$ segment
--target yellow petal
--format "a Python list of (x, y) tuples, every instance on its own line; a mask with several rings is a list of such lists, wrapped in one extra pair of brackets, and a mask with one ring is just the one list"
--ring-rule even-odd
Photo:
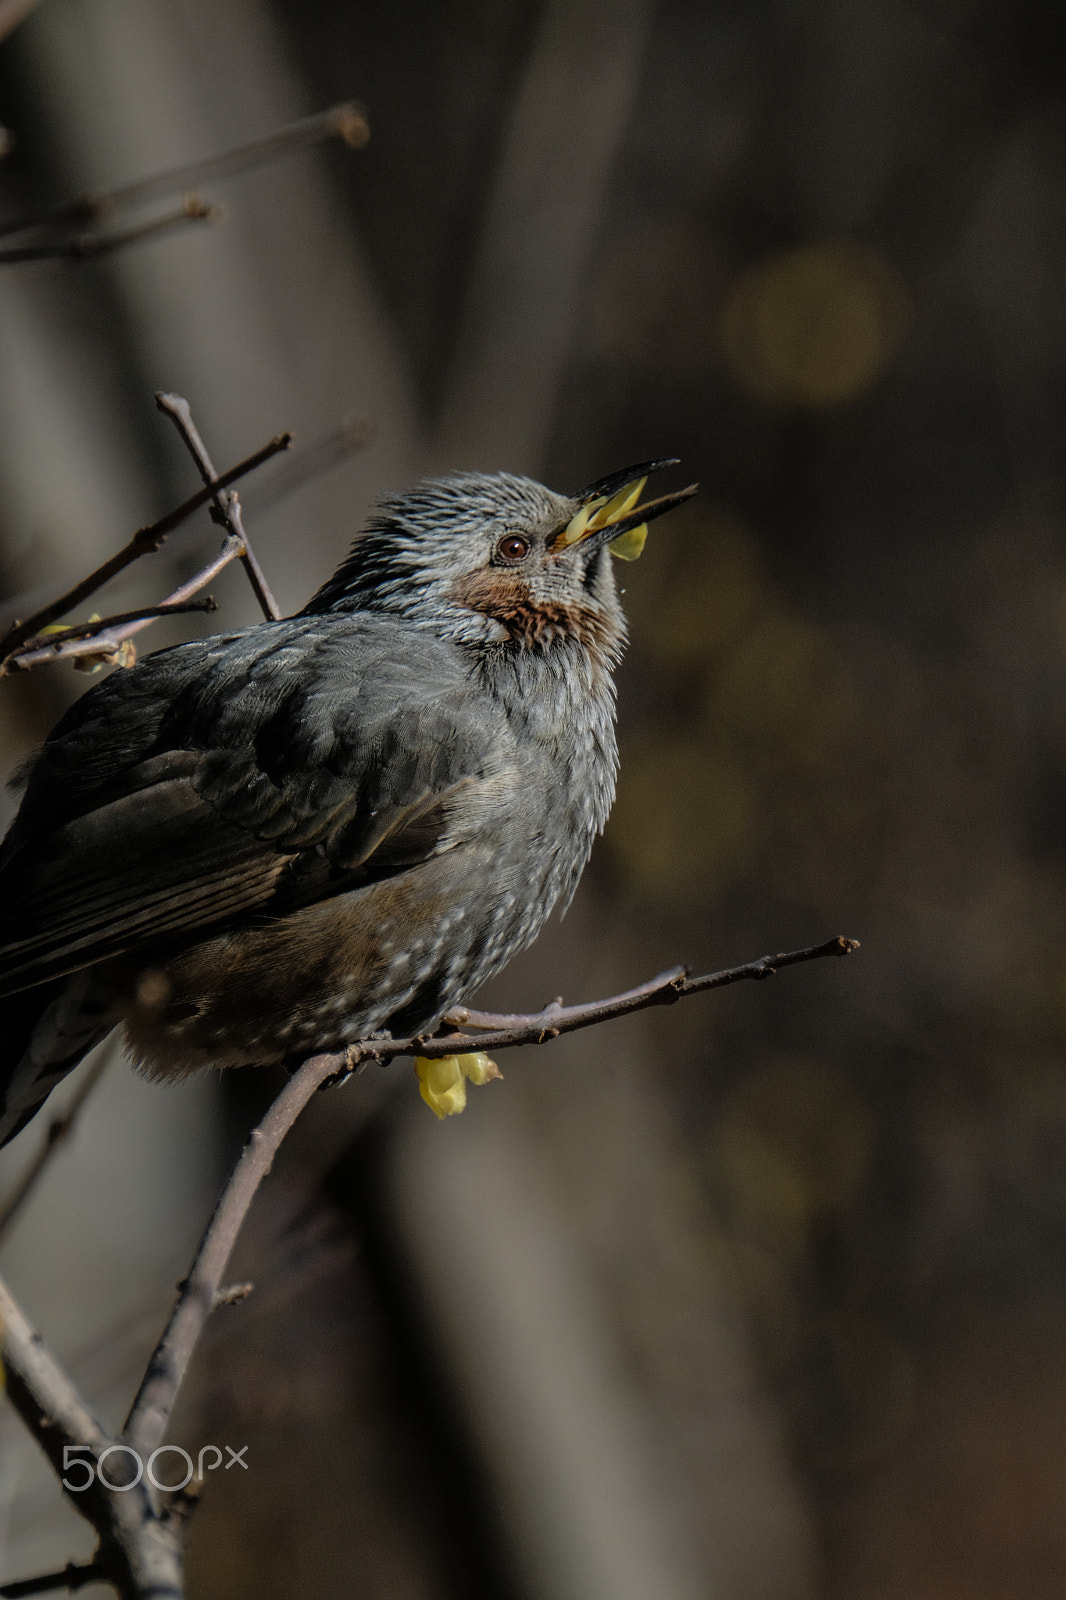
[(625, 561), (635, 561), (641, 555), (647, 539), (648, 525), (643, 523), (619, 535), (608, 544), (613, 555)]
[(463, 1075), (475, 1086), (481, 1086), (496, 1079), (502, 1079), (502, 1073), (496, 1063), (484, 1052), (474, 1052), (457, 1057)]
[(585, 535), (592, 514), (598, 504), (602, 504), (602, 500), (582, 507), (570, 521), (559, 540), (559, 546), (567, 547), (579, 541)]
[(497, 1064), (483, 1051), (435, 1059), (416, 1057), (414, 1064), (422, 1098), (439, 1118), (460, 1113), (466, 1108), (466, 1080), (478, 1087), (503, 1076)]
[(438, 1059), (416, 1058), (414, 1064), (419, 1081), (420, 1094), (427, 1105), (440, 1118), (461, 1113), (466, 1107), (466, 1087), (458, 1057), (451, 1056)]
[[(44, 627), (40, 631), (41, 635), (66, 633), (71, 631), (79, 625), (75, 624), (53, 623)], [(102, 620), (99, 613), (92, 612), (86, 620), (91, 624)]]
[(647, 478), (643, 477), (621, 490), (597, 511), (590, 522), (590, 529), (597, 529), (619, 519), (635, 506), (647, 482)]

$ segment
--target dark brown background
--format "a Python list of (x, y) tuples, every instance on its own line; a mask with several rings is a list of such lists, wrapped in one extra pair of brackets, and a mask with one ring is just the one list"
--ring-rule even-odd
[[(288, 425), (312, 439), (352, 408), (374, 416), (378, 441), (340, 473), (247, 520), (285, 605), (295, 608), (337, 560), (374, 494), (436, 467), (509, 467), (569, 490), (631, 460), (676, 453), (703, 491), (624, 573), (633, 643), (619, 679), (622, 775), (616, 808), (574, 908), (492, 990), (501, 1006), (606, 993), (681, 960), (703, 969), (846, 932), (863, 953), (512, 1056), (459, 1122), (433, 1127), (402, 1062), (316, 1104), (259, 1208), (239, 1265), (261, 1292), (217, 1322), (179, 1431), (187, 1444), (249, 1442), (250, 1472), (213, 1478), (192, 1535), (193, 1595), (686, 1597), (988, 1600), (1058, 1593), (1066, 1580), (1066, 966), (1062, 802), (1066, 787), (1066, 577), (1063, 440), (1066, 26), (1061, 5), (960, 0), (483, 4), (47, 0), (0, 51), (1, 118), (20, 140), (0, 169), (6, 211), (206, 153), (351, 94), (366, 103), (374, 135), (367, 152), (302, 157), (218, 187), (228, 224), (81, 269), (7, 268), (0, 280), (0, 579), (10, 596), (71, 577), (193, 485), (150, 400), (157, 387), (185, 392), (220, 464)], [(145, 1089), (116, 1065), (77, 1149), (6, 1251), (11, 1276), (102, 1407), (118, 1415), (221, 1167), (266, 1089), (248, 1074), (226, 1093)], [(4, 1576), (60, 1563), (85, 1545), (8, 1423)], [(82, 681), (58, 668), (2, 686), (5, 764), (38, 740)], [(188, 571), (213, 538), (207, 525), (172, 542), (171, 570)], [(233, 571), (216, 588), (226, 623), (255, 615)], [(144, 572), (114, 594), (116, 607), (162, 592)]]

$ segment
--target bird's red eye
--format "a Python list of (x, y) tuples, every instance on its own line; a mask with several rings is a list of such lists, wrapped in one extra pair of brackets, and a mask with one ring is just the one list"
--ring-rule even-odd
[(500, 539), (496, 547), (496, 554), (505, 561), (514, 562), (522, 560), (528, 555), (530, 547), (528, 540), (521, 536), (515, 535), (508, 535)]

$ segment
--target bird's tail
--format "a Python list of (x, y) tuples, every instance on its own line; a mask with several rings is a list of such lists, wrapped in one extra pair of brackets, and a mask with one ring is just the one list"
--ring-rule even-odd
[(83, 1058), (109, 1031), (116, 1020), (109, 1007), (101, 1004), (87, 974), (75, 974), (0, 999), (0, 1148), (16, 1136), (34, 1115), (54, 1088)]

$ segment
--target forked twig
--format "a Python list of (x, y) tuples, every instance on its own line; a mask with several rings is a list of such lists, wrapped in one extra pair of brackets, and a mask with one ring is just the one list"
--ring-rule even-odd
[(191, 223), (220, 221), (224, 215), (221, 207), (203, 202), (191, 194), (179, 208), (142, 223), (104, 233), (84, 233), (57, 240), (17, 246), (0, 247), (0, 266), (52, 259), (85, 260), (94, 259)]
[(82, 225), (119, 209), (223, 179), (332, 138), (339, 138), (352, 149), (364, 148), (370, 134), (364, 113), (356, 103), (345, 102), (318, 114), (283, 126), (267, 135), (211, 157), (171, 168), (108, 191), (84, 193), (50, 208), (0, 222), (0, 236)]
[[(772, 956), (694, 978), (675, 968), (621, 995), (568, 1008), (555, 1001), (541, 1012), (509, 1017), (462, 1009), (451, 1014), (455, 1021), (512, 1025), (473, 1035), (446, 1031), (431, 1038), (365, 1040), (342, 1051), (308, 1058), (288, 1082), (250, 1136), (210, 1220), (165, 1329), (151, 1357), (121, 1435), (113, 1440), (89, 1413), (68, 1376), (33, 1331), (5, 1284), (0, 1279), (0, 1321), (11, 1400), (62, 1476), (66, 1466), (64, 1446), (77, 1446), (98, 1460), (105, 1450), (123, 1450), (142, 1464), (163, 1441), (178, 1393), (211, 1312), (229, 1298), (222, 1282), (235, 1244), (256, 1192), (285, 1137), (313, 1094), (331, 1081), (343, 1080), (362, 1061), (409, 1055), (443, 1056), (467, 1049), (541, 1043), (558, 1034), (706, 990), (770, 976), (782, 967), (854, 952), (858, 941), (839, 937), (816, 946)], [(160, 1584), (180, 1594), (181, 1523), (176, 1506), (164, 1505), (141, 1482), (133, 1492), (72, 1495), (77, 1508), (100, 1532), (103, 1573), (125, 1593), (155, 1592)]]
[[(211, 497), (213, 502), (211, 516), (232, 536), (240, 540), (243, 547), (239, 554), (266, 620), (279, 620), (282, 614), (244, 532), (239, 498), (235, 490), (223, 491), (214, 488)], [(193, 421), (188, 402), (178, 395), (160, 392), (155, 396), (157, 407), (173, 420), (197, 466), (205, 486), (216, 484), (216, 473), (205, 445)]]
[[(156, 616), (145, 616), (142, 610), (137, 620), (127, 622), (97, 636), (90, 651), (86, 651), (84, 639), (76, 638), (65, 641), (56, 646), (50, 645), (20, 652), (3, 663), (2, 671), (8, 672), (26, 669), (43, 664), (91, 654), (105, 656), (114, 654), (124, 641), (151, 625)], [(158, 614), (166, 615), (202, 589), (230, 563), (242, 554), (244, 544), (234, 536), (228, 536), (219, 554), (188, 581), (176, 590), (159, 606), (151, 609)]]
[[(358, 1045), (359, 1060), (387, 1060), (396, 1055), (416, 1054), (432, 1059), (463, 1052), (468, 1049), (490, 1050), (532, 1044), (652, 1006), (670, 1004), (689, 995), (746, 981), (758, 981), (773, 976), (780, 968), (825, 958), (849, 955), (859, 948), (858, 941), (839, 937), (813, 947), (771, 956), (709, 974), (689, 978), (684, 967), (673, 968), (635, 988), (605, 1000), (567, 1007), (554, 1002), (538, 1013), (510, 1015), (480, 1012), (465, 1008), (452, 1009), (445, 1021), (457, 1025), (455, 1031), (441, 1033), (430, 1038), (399, 1041), (373, 1040)], [(486, 1031), (467, 1034), (461, 1030), (467, 1026)]]
[[(85, 601), (136, 560), (161, 548), (168, 535), (212, 499), (216, 493), (242, 478), (277, 454), (290, 448), (293, 436), (287, 432), (277, 436), (244, 460), (217, 477), (158, 520), (138, 530), (126, 545), (71, 588), (23, 621), (15, 623), (0, 642), (0, 671), (4, 662), (44, 628)], [(22, 665), (34, 664), (23, 660)]]
[[(769, 977), (782, 967), (850, 954), (858, 947), (855, 940), (838, 938), (692, 978), (679, 966), (619, 995), (573, 1007), (557, 1001), (535, 1013), (503, 1015), (456, 1007), (433, 1036), (369, 1039), (307, 1059), (289, 1080), (252, 1133), (222, 1193), (134, 1399), (122, 1433), (113, 1437), (89, 1411), (72, 1381), (32, 1327), (4, 1282), (0, 1279), (0, 1341), (9, 1398), (64, 1482), (75, 1455), (94, 1464), (75, 1489), (63, 1482), (76, 1509), (93, 1525), (101, 1542), (93, 1562), (16, 1583), (16, 1595), (38, 1594), (59, 1586), (78, 1587), (96, 1577), (112, 1583), (123, 1597), (180, 1596), (186, 1500), (160, 1491), (144, 1468), (165, 1438), (173, 1408), (208, 1318), (216, 1307), (236, 1299), (246, 1287), (223, 1285), (230, 1257), (255, 1194), (293, 1124), (316, 1090), (346, 1078), (363, 1062), (406, 1056), (442, 1057), (471, 1051), (540, 1044), (561, 1034), (710, 989)], [(280, 614), (245, 537), (237, 495), (218, 477), (184, 399), (160, 393), (156, 403), (175, 421), (205, 483), (196, 503), (213, 502), (212, 515), (228, 531), (219, 555), (150, 614), (182, 607), (232, 559), (243, 559), (265, 614), (274, 619)], [(106, 654), (153, 619), (143, 610), (72, 629), (58, 644), (40, 645), (27, 631), (42, 615), (10, 631), (22, 639), (6, 668), (75, 655)], [(156, 548), (173, 522), (165, 518), (140, 535), (74, 591), (81, 598), (147, 548)], [(101, 1460), (118, 1455), (145, 1474), (127, 1481), (102, 1478)], [(253, 460), (273, 454), (275, 442)]]
[[(131, 611), (88, 620), (78, 624), (62, 625), (52, 639), (41, 633), (28, 640), (25, 647), (28, 655), (39, 649), (56, 648), (71, 641), (87, 641), (132, 622), (157, 620), (163, 617), (200, 612), (215, 612), (218, 608), (214, 597), (208, 597), (177, 603), (168, 602), (136, 608)], [(18, 668), (18, 657), (14, 664)]]
[(514, 1023), (480, 1035), (446, 1032), (430, 1038), (377, 1039), (358, 1042), (344, 1051), (317, 1055), (305, 1061), (283, 1089), (249, 1139), (216, 1208), (127, 1418), (122, 1440), (144, 1454), (161, 1442), (178, 1392), (204, 1326), (216, 1302), (236, 1238), (260, 1182), (269, 1171), (281, 1142), (315, 1092), (332, 1080), (344, 1079), (361, 1062), (407, 1056), (439, 1057), (471, 1050), (545, 1043), (546, 1039), (654, 1005), (665, 1004), (704, 990), (770, 977), (781, 967), (852, 953), (859, 946), (856, 940), (837, 938), (817, 946), (773, 956), (691, 979), (682, 968), (674, 969), (634, 989), (604, 1000), (564, 1008), (553, 1004), (541, 1012), (513, 1018), (473, 1012), (496, 1023)]

